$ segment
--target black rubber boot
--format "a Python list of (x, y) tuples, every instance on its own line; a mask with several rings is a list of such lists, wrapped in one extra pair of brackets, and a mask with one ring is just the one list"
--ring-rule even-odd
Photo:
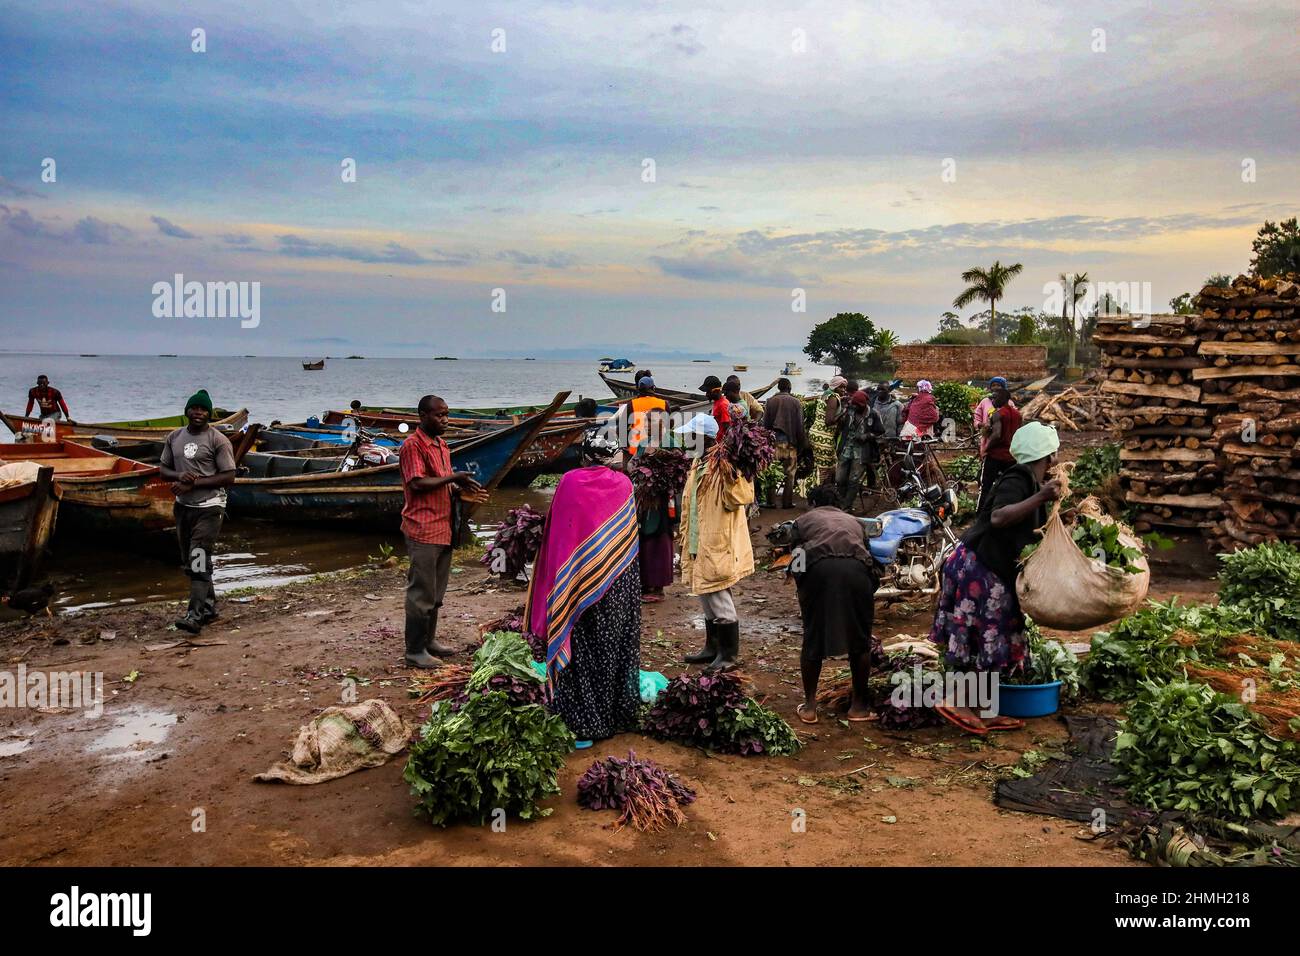
[(716, 658), (706, 667), (706, 671), (722, 672), (736, 669), (739, 649), (739, 622), (716, 622), (716, 628), (718, 653)]
[(430, 654), (439, 657), (447, 657), (454, 656), (457, 652), (455, 648), (438, 641), (436, 633), (439, 612), (436, 607), (430, 615), (429, 635), (424, 649)]
[(717, 626), (716, 621), (705, 619), (706, 641), (704, 648), (696, 652), (684, 655), (683, 660), (689, 664), (711, 663), (717, 655), (717, 638), (716, 634)]
[(433, 668), (438, 666), (438, 661), (428, 653), (425, 647), (426, 638), (418, 634), (414, 637), (408, 636), (406, 642), (405, 662), (409, 666), (420, 668)]

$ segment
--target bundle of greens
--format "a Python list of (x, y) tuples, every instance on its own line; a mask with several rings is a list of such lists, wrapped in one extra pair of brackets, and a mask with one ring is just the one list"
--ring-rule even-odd
[(1246, 628), (1243, 616), (1231, 607), (1210, 605), (1179, 605), (1175, 598), (1166, 603), (1151, 602), (1149, 606), (1118, 622), (1109, 630), (1093, 635), (1089, 654), (1082, 668), (1083, 684), (1091, 695), (1110, 701), (1131, 699), (1142, 682), (1164, 682), (1185, 677), (1185, 661), (1199, 659), (1198, 647), (1175, 640), (1175, 632), (1187, 632), (1210, 640), (1234, 634)]
[(1293, 641), (1300, 641), (1300, 550), (1291, 544), (1272, 542), (1218, 556), (1223, 567), (1220, 573), (1220, 598), (1223, 603), (1233, 605), (1248, 617), (1255, 632)]
[(527, 563), (534, 559), (539, 550), (543, 535), (545, 515), (535, 511), (527, 505), (509, 510), (505, 520), (500, 523), (487, 550), (480, 559), (481, 564), (505, 578), (513, 579), (525, 570)]
[(1061, 681), (1061, 700), (1070, 700), (1079, 697), (1081, 681), (1081, 669), (1076, 657), (1059, 641), (1044, 638), (1036, 624), (1027, 616), (1026, 621), (1027, 647), (1027, 662), (1023, 669), (1013, 674), (1001, 678), (1001, 682), (1011, 685), (1038, 685)]
[(661, 831), (669, 825), (680, 826), (687, 820), (682, 808), (694, 801), (697, 794), (673, 775), (652, 761), (638, 759), (632, 750), (626, 759), (611, 757), (594, 762), (577, 782), (577, 797), (579, 805), (592, 810), (613, 809), (621, 812), (613, 828), (616, 832), (629, 823), (639, 831)]
[(1085, 449), (1076, 460), (1069, 476), (1071, 493), (1071, 498), (1082, 498), (1095, 493), (1110, 478), (1118, 475), (1120, 467), (1119, 443), (1108, 443), (1097, 447)]
[(467, 685), (469, 691), (479, 690), (486, 686), (493, 677), (506, 676), (522, 682), (540, 683), (540, 679), (531, 666), (533, 655), (530, 646), (519, 633), (501, 631), (486, 635), (481, 646), (477, 649), (473, 657), (473, 671)]
[[(1145, 568), (1136, 562), (1143, 556), (1140, 549), (1124, 545), (1119, 539), (1120, 525), (1113, 523), (1107, 523), (1085, 515), (1078, 515), (1070, 537), (1082, 553), (1103, 562), (1107, 565), (1130, 574), (1141, 574)], [(1038, 548), (1038, 541), (1025, 546), (1020, 556), (1022, 563)]]
[(774, 460), (776, 452), (775, 433), (761, 424), (744, 419), (736, 419), (728, 425), (724, 436), (710, 453), (717, 460), (725, 462), (747, 479), (751, 481)]
[(505, 692), (474, 693), (459, 710), (437, 705), (409, 748), (409, 757), (403, 775), (417, 801), (416, 813), (425, 815), (432, 823), (443, 826), (455, 819), (468, 819), (483, 824), (497, 807), (527, 820), (550, 815), (551, 809), (540, 807), (539, 801), (559, 792), (557, 776), (575, 739), (562, 720), (539, 705), (514, 706)]
[(1300, 805), (1300, 789), (1292, 786), (1300, 777), (1300, 744), (1270, 737), (1242, 703), (1203, 684), (1174, 681), (1163, 684), (1144, 682), (1129, 708), (1114, 750), (1114, 761), (1120, 773), (1117, 779), (1128, 787), (1130, 800), (1153, 809), (1213, 813), (1242, 818), (1279, 816)]
[(950, 479), (958, 481), (978, 481), (980, 476), (981, 466), (979, 458), (973, 455), (961, 455), (944, 464), (944, 473)]
[(642, 714), (642, 730), (649, 735), (721, 753), (789, 755), (799, 749), (800, 744), (792, 729), (780, 716), (744, 695), (739, 678), (731, 673), (707, 674), (681, 675), (671, 680), (654, 703)]
[(933, 396), (943, 418), (953, 420), (956, 424), (971, 427), (973, 423), (973, 410), (984, 396), (983, 390), (960, 382), (947, 381), (935, 383), (933, 389)]
[(684, 486), (690, 467), (690, 460), (682, 451), (674, 449), (660, 449), (649, 454), (639, 455), (632, 459), (629, 475), (634, 484), (638, 502), (648, 504), (678, 493)]
[(896, 652), (888, 655), (888, 663), (883, 673), (884, 686), (875, 692), (875, 709), (881, 729), (890, 730), (913, 730), (942, 722), (934, 708), (914, 703), (922, 700), (926, 687), (918, 680), (929, 660), (921, 655)]

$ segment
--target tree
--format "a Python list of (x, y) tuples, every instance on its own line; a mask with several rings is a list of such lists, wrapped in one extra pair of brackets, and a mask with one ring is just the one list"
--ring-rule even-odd
[(1063, 288), (1062, 307), (1062, 327), (1067, 345), (1068, 353), (1067, 365), (1072, 368), (1076, 366), (1077, 352), (1077, 333), (1076, 326), (1078, 301), (1087, 294), (1088, 275), (1086, 272), (1069, 276), (1063, 273), (1058, 276)]
[(963, 325), (958, 314), (951, 311), (945, 311), (942, 315), (939, 322), (938, 329), (939, 333), (951, 332), (963, 328)]
[(1252, 244), (1251, 270), (1254, 275), (1263, 278), (1274, 277), (1300, 271), (1300, 224), (1295, 217), (1277, 224), (1266, 221)]
[(1205, 279), (1204, 286), (1230, 287), (1233, 279), (1232, 275), (1224, 274), (1212, 274)]
[(967, 284), (967, 288), (953, 301), (954, 308), (961, 309), (968, 307), (974, 301), (985, 301), (989, 303), (991, 311), (990, 333), (993, 339), (997, 341), (997, 323), (996, 302), (1003, 297), (1006, 285), (1011, 279), (1022, 272), (1023, 266), (1019, 263), (1003, 266), (996, 260), (990, 268), (974, 267), (962, 273), (961, 280)]
[[(1093, 318), (1101, 316), (1117, 316), (1124, 313), (1123, 305), (1108, 292), (1105, 292), (1098, 300), (1093, 309)], [(1093, 324), (1095, 327), (1095, 320)]]
[(810, 333), (804, 352), (811, 360), (819, 364), (829, 364), (838, 367), (843, 372), (855, 371), (861, 362), (860, 353), (876, 340), (877, 332), (874, 325), (866, 315), (859, 313), (838, 313), (833, 317), (815, 326)]
[(877, 330), (870, 344), (862, 357), (861, 370), (869, 374), (890, 374), (897, 367), (892, 357), (892, 349), (901, 343), (901, 339), (891, 330), (882, 328)]
[(1193, 295), (1189, 292), (1185, 292), (1169, 301), (1170, 310), (1173, 314), (1180, 315), (1187, 315), (1194, 314), (1198, 311), (1192, 303)]
[(1035, 344), (1036, 330), (1036, 323), (1033, 315), (1028, 313), (1021, 313), (1018, 319), (1016, 331), (1009, 338), (1010, 344), (1025, 345)]

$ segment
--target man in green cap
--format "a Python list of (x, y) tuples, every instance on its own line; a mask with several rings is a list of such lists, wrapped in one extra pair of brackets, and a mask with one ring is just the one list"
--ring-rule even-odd
[(214, 406), (206, 391), (201, 389), (187, 400), (185, 412), (189, 424), (172, 432), (163, 445), (160, 461), (161, 476), (173, 483), (171, 489), (176, 498), (174, 513), (182, 560), (190, 581), (190, 597), (186, 614), (175, 622), (176, 628), (197, 635), (204, 625), (216, 619), (215, 591), (212, 582), (212, 555), (224, 515), (227, 487), (234, 482), (236, 467), (230, 441), (209, 423)]

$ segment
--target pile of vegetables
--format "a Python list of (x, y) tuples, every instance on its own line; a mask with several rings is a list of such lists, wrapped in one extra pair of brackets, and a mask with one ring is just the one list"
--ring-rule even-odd
[(549, 815), (552, 810), (540, 807), (539, 801), (559, 792), (557, 775), (576, 739), (561, 719), (538, 704), (515, 706), (507, 694), (498, 690), (471, 694), (459, 710), (437, 704), (409, 748), (409, 756), (403, 775), (417, 801), (416, 812), (439, 826), (461, 818), (483, 824), (497, 808), (526, 820)]
[(640, 760), (631, 749), (626, 759), (611, 757), (594, 762), (577, 782), (577, 798), (579, 805), (592, 810), (614, 809), (621, 812), (614, 826), (615, 833), (628, 824), (641, 831), (661, 831), (670, 825), (681, 826), (687, 821), (682, 808), (695, 800), (696, 794), (675, 775), (666, 771), (651, 760)]
[(1110, 478), (1118, 476), (1120, 467), (1119, 443), (1108, 443), (1101, 446), (1086, 449), (1076, 460), (1069, 476), (1072, 497), (1080, 498), (1096, 493)]
[(973, 410), (985, 395), (985, 390), (963, 383), (947, 381), (935, 383), (933, 387), (933, 396), (943, 419), (951, 419), (957, 424), (969, 428), (973, 426)]
[(1131, 800), (1154, 809), (1215, 813), (1241, 818), (1281, 816), (1300, 805), (1300, 791), (1292, 785), (1300, 778), (1300, 743), (1270, 737), (1242, 702), (1203, 685), (1179, 680), (1166, 683), (1144, 682), (1137, 697), (1130, 704), (1115, 747), (1114, 761), (1120, 772), (1118, 780), (1127, 786)]
[(674, 495), (682, 490), (689, 472), (690, 460), (682, 451), (674, 449), (660, 449), (651, 453), (634, 457), (628, 474), (633, 482), (639, 503), (649, 503)]
[(1291, 641), (1300, 641), (1300, 550), (1291, 544), (1272, 542), (1218, 556), (1222, 566), (1220, 573), (1220, 598), (1223, 603), (1233, 605), (1246, 616), (1253, 631)]
[[(1140, 574), (1145, 569), (1137, 562), (1142, 556), (1141, 549), (1125, 545), (1118, 539), (1121, 532), (1119, 524), (1104, 522), (1086, 515), (1078, 515), (1071, 536), (1080, 551), (1092, 558), (1103, 559), (1105, 564), (1131, 574)], [(1038, 548), (1038, 541), (1025, 546), (1020, 555), (1021, 562), (1025, 560)]]
[(527, 564), (536, 557), (542, 541), (545, 516), (526, 505), (509, 510), (505, 520), (499, 524), (492, 540), (479, 562), (488, 568), (493, 569), (498, 552), (504, 555), (504, 566), (498, 569), (503, 578), (513, 579), (525, 570)]
[[(497, 632), (487, 635), (466, 675), (464, 665), (452, 665), (433, 676), (439, 687), (421, 699), (438, 700), (410, 747), (404, 776), (417, 800), (417, 811), (439, 826), (463, 817), (483, 823), (496, 807), (526, 819), (548, 815), (537, 802), (559, 791), (556, 775), (575, 740), (563, 720), (542, 707), (543, 684), (530, 665), (532, 652), (519, 633)], [(445, 671), (463, 681), (442, 677)]]
[[(887, 666), (883, 674), (885, 681), (882, 689), (873, 691), (876, 702), (875, 709), (879, 719), (879, 727), (888, 730), (911, 730), (937, 724), (942, 721), (933, 707), (913, 706), (911, 702), (923, 700), (924, 686), (916, 686), (918, 673), (923, 673), (926, 665), (933, 662), (920, 655), (900, 652), (894, 652), (887, 656)], [(899, 700), (894, 699), (895, 688), (900, 689)]]
[(710, 454), (715, 461), (725, 463), (751, 482), (774, 460), (776, 452), (775, 433), (761, 424), (740, 418), (728, 425), (723, 439), (715, 445)]
[(1001, 677), (1001, 682), (1011, 685), (1039, 685), (1062, 681), (1060, 695), (1062, 700), (1071, 700), (1079, 697), (1081, 686), (1081, 669), (1076, 657), (1059, 641), (1045, 638), (1031, 618), (1026, 617), (1027, 657), (1024, 668), (1012, 674)]
[(655, 737), (721, 753), (790, 755), (802, 746), (791, 727), (777, 714), (744, 694), (739, 677), (730, 673), (716, 674), (682, 675), (672, 679), (654, 703), (642, 714), (642, 731)]

